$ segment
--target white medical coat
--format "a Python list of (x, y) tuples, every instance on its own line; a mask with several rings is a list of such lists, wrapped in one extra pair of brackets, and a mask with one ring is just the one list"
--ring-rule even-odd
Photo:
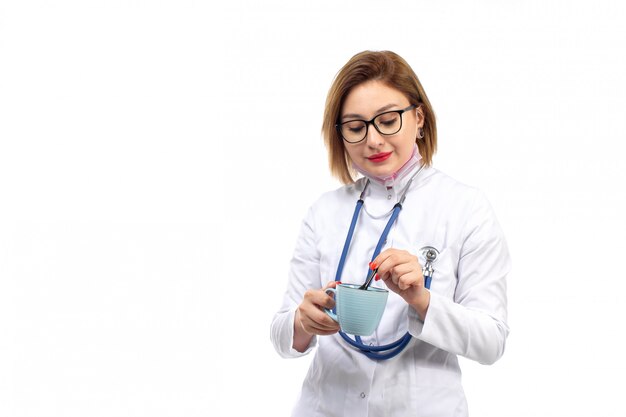
[[(362, 337), (364, 343), (378, 345), (391, 343), (409, 331), (413, 338), (403, 352), (390, 360), (380, 361), (371, 360), (349, 345), (338, 335), (314, 337), (306, 351), (302, 354), (292, 348), (295, 311), (307, 289), (322, 287), (334, 278), (355, 205), (365, 184), (365, 179), (325, 194), (310, 208), (303, 222), (290, 266), (287, 289), (281, 306), (271, 323), (271, 340), (280, 356), (292, 358), (308, 354), (317, 348), (294, 411), (293, 416), (439, 416), (443, 417), (464, 416), (468, 414), (457, 355), (490, 365), (502, 356), (509, 330), (507, 324), (506, 276), (510, 269), (510, 258), (502, 231), (486, 198), (476, 189), (462, 184), (431, 167), (425, 167), (411, 184), (398, 219), (390, 232), (383, 250), (390, 247), (406, 250), (418, 256), (421, 264), (425, 263), (418, 250), (425, 246), (433, 246), (441, 252), (434, 264), (430, 303), (425, 321), (421, 321), (413, 309), (397, 294), (390, 292), (387, 306), (377, 331), (370, 337)], [(393, 207), (412, 174), (416, 171), (416, 167), (401, 178), (389, 189), (374, 180), (370, 182), (341, 278), (343, 283), (362, 283), (368, 271), (368, 264)], [(382, 280), (372, 285), (384, 287)]]

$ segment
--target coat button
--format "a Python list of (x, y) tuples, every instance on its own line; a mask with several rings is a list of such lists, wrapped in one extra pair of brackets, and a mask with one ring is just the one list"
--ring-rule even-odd
[(388, 200), (389, 200), (393, 197), (392, 196), (390, 193), (388, 196)]
[(363, 400), (366, 396), (367, 395), (363, 392), (362, 393), (361, 391), (360, 396)]

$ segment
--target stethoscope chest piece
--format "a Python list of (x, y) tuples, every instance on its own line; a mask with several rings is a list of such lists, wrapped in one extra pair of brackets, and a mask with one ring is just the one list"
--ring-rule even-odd
[(434, 270), (433, 265), (439, 255), (439, 251), (435, 248), (431, 246), (425, 246), (420, 249), (420, 255), (425, 259), (425, 263), (422, 269), (423, 274), (426, 288), (429, 288)]

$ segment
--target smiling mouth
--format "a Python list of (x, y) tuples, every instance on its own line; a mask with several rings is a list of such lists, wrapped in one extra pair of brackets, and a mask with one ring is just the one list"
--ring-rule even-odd
[(368, 160), (375, 163), (383, 162), (391, 156), (392, 152), (388, 152), (384, 153), (380, 153), (367, 157)]

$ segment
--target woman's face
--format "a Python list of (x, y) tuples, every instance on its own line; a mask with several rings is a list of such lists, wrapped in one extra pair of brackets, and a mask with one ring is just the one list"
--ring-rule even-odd
[[(388, 176), (399, 170), (411, 157), (418, 132), (418, 128), (423, 126), (423, 117), (419, 110), (413, 109), (402, 113), (402, 126), (399, 132), (392, 135), (381, 135), (372, 124), (368, 125), (366, 138), (359, 143), (349, 143), (344, 141), (345, 148), (351, 160), (372, 176)], [(341, 112), (340, 123), (358, 119), (368, 121), (380, 114), (388, 111), (405, 109), (411, 104), (403, 93), (379, 81), (371, 80), (358, 85), (352, 89), (346, 97)]]

